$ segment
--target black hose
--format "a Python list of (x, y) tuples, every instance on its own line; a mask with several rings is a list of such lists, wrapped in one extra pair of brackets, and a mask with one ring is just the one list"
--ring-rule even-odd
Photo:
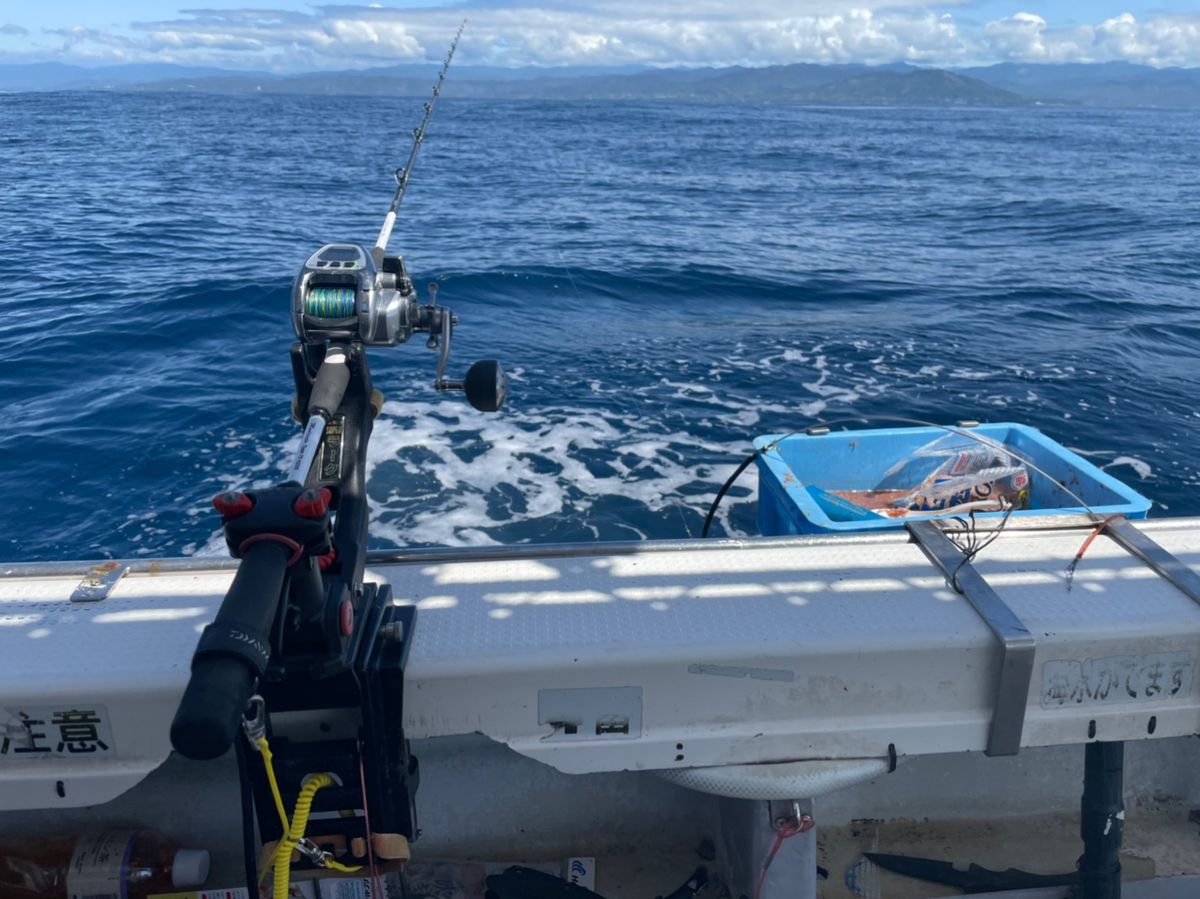
[(701, 535), (702, 538), (707, 537), (714, 517), (720, 503), (734, 482), (755, 459), (762, 450), (754, 450), (738, 467), (722, 486), (711, 505), (705, 520)]
[(255, 811), (249, 765), (249, 748), (246, 740), (237, 738), (234, 742), (238, 768), (241, 809), (242, 837), (247, 896), (253, 897), (258, 895), (257, 853), (255, 834)]

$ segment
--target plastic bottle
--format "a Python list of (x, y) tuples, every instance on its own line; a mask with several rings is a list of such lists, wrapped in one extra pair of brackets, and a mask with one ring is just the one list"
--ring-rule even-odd
[(180, 849), (161, 836), (147, 831), (109, 830), (76, 837), (25, 838), (0, 841), (0, 896), (4, 899), (139, 899), (184, 888), (203, 885), (208, 875), (209, 853), (205, 850)]

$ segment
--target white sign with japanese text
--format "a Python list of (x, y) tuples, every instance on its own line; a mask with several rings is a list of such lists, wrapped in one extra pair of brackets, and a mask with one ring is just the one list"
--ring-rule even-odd
[(106, 707), (91, 704), (81, 707), (65, 705), (55, 706), (9, 707), (2, 709), (3, 716), (0, 720), (0, 761), (45, 758), (111, 756), (115, 754), (114, 741)]
[(1191, 692), (1193, 673), (1193, 660), (1190, 652), (1151, 653), (1143, 656), (1114, 656), (1096, 659), (1047, 661), (1043, 667), (1041, 704), (1044, 708), (1161, 701), (1187, 698)]

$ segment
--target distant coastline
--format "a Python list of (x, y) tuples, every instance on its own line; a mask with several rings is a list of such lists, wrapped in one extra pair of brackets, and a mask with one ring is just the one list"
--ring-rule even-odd
[[(464, 66), (455, 71), (444, 90), (447, 97), (508, 100), (646, 100), (726, 103), (735, 102), (849, 106), (1014, 107), (1041, 105), (1100, 107), (1200, 109), (1200, 68), (1154, 68), (1127, 63), (1081, 64), (1005, 64), (961, 69), (919, 68), (902, 63), (880, 66), (798, 64), (777, 66), (680, 69), (597, 68), (509, 69)], [(86, 68), (55, 63), (0, 65), (0, 92), (63, 90), (106, 90), (240, 94), (295, 94), (341, 96), (426, 96), (434, 66), (406, 65), (372, 69), (287, 75), (192, 68), (162, 64)]]

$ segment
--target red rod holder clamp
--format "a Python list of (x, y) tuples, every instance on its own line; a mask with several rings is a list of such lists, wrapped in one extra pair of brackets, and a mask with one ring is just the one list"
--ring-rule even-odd
[(299, 495), (294, 504), (293, 509), (299, 517), (310, 519), (320, 519), (327, 513), (332, 494), (328, 488), (321, 487), (319, 488), (308, 488)]
[(224, 520), (234, 519), (249, 513), (253, 508), (255, 502), (247, 495), (239, 491), (230, 491), (216, 495), (212, 501), (214, 507)]

